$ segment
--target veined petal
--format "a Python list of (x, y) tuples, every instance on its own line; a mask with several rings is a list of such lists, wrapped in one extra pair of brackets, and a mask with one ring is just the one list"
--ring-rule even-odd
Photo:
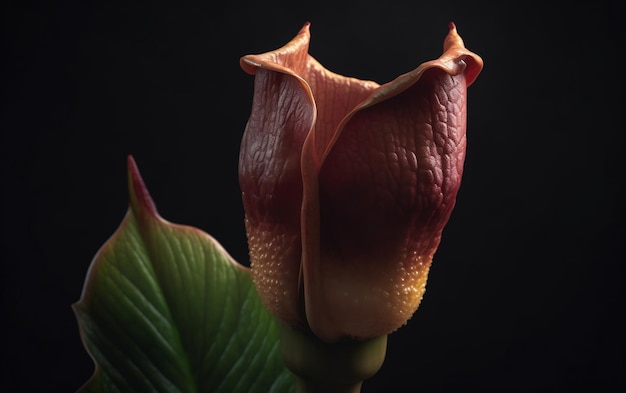
[(299, 306), (299, 284), (301, 251), (300, 216), (302, 193), (302, 180), (300, 174), (300, 154), (303, 142), (310, 129), (314, 117), (313, 104), (296, 78), (285, 74), (259, 69), (256, 74), (252, 112), (242, 139), (239, 169), (239, 179), (245, 216), (245, 223), (248, 241), (252, 278), (263, 302), (271, 313), (293, 326), (305, 325)]
[(340, 121), (373, 91), (380, 86), (376, 83), (338, 75), (326, 69), (308, 54), (310, 37), (309, 26), (307, 22), (295, 37), (283, 47), (267, 53), (241, 57), (240, 64), (243, 70), (255, 76), (255, 83), (252, 112), (243, 137), (240, 156), (239, 177), (244, 207), (253, 279), (262, 299), (272, 313), (292, 325), (305, 325), (302, 307), (300, 280), (301, 258), (300, 214), (302, 198), (301, 154), (304, 141), (314, 128), (318, 139), (329, 139), (336, 130)]
[(472, 83), (482, 68), (481, 58), (466, 49), (453, 23), (443, 45), (445, 53), (438, 59), (424, 63), (414, 70), (375, 90), (343, 118), (334, 132), (318, 137), (316, 127), (304, 142), (302, 165), (304, 187), (302, 216), (303, 270), (306, 315), (310, 326), (316, 335), (329, 342), (347, 336), (366, 338), (387, 334), (406, 323), (418, 306), (424, 292), (429, 267), (455, 202), (460, 183), (465, 155), (466, 87)]
[(303, 31), (282, 49), (261, 55), (249, 55), (242, 58), (240, 64), (245, 71), (255, 75), (252, 109), (242, 140), (239, 164), (239, 178), (245, 215), (252, 277), (260, 297), (270, 312), (290, 325), (302, 326), (306, 324), (299, 305), (300, 292), (299, 285), (301, 251), (300, 216), (302, 193), (302, 182), (300, 166), (302, 144), (314, 125), (316, 112), (315, 104), (308, 84), (297, 74), (307, 66), (308, 34)]
[(315, 116), (313, 123), (315, 130), (312, 134), (316, 148), (315, 153), (316, 160), (319, 166), (324, 151), (336, 133), (339, 125), (359, 104), (363, 104), (369, 96), (380, 87), (378, 83), (337, 74), (325, 68), (312, 56), (308, 54), (310, 39), (310, 23), (307, 22), (291, 41), (277, 50), (258, 55), (248, 55), (241, 58), (240, 63), (243, 70), (253, 75), (258, 69), (265, 69), (293, 76), (298, 79), (313, 105)]

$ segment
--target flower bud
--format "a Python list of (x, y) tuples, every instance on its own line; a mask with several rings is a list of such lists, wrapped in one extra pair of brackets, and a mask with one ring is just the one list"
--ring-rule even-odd
[(252, 109), (241, 144), (239, 172), (253, 279), (259, 294), (269, 311), (288, 325), (310, 329), (324, 341), (333, 342), (343, 337), (365, 339), (387, 334), (404, 325), (416, 310), (423, 296), (429, 268), (454, 205), (461, 182), (466, 149), (466, 90), (482, 70), (482, 58), (466, 49), (452, 22), (445, 41), (443, 55), (383, 85), (336, 74), (326, 69), (308, 53), (310, 35), (308, 22), (288, 44), (274, 51), (242, 57), (240, 64), (247, 73), (255, 75)]

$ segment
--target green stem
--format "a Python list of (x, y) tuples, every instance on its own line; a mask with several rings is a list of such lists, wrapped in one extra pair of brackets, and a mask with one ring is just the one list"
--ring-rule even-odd
[(281, 339), (282, 353), (286, 366), (295, 374), (297, 381), (296, 393), (359, 393), (364, 380), (374, 375), (380, 368), (384, 361), (386, 351), (387, 335), (364, 341), (352, 340), (344, 340), (330, 344), (323, 342), (310, 333), (283, 326)]

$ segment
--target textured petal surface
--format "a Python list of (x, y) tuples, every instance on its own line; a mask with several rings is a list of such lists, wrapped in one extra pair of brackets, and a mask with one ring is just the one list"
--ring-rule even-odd
[(256, 75), (252, 110), (241, 145), (239, 175), (246, 218), (246, 225), (253, 278), (264, 302), (273, 314), (292, 325), (305, 325), (299, 283), (301, 257), (300, 214), (302, 198), (301, 154), (304, 141), (315, 127), (318, 136), (330, 137), (342, 119), (377, 87), (377, 83), (340, 76), (325, 69), (308, 52), (310, 37), (309, 26), (307, 22), (294, 39), (280, 49), (262, 54), (243, 56), (240, 63), (245, 72)]
[(302, 182), (300, 166), (302, 145), (315, 120), (315, 104), (308, 85), (298, 74), (307, 69), (309, 36), (307, 30), (302, 30), (294, 39), (280, 49), (260, 55), (249, 55), (242, 58), (240, 63), (245, 72), (255, 74), (254, 93), (251, 114), (245, 130), (240, 151), (239, 178), (246, 219), (246, 226), (252, 275), (256, 287), (264, 303), (273, 314), (290, 325), (305, 325), (299, 305), (300, 292), (299, 285), (301, 252), (300, 215), (302, 192)]
[[(307, 318), (314, 332), (325, 340), (332, 341), (344, 336), (371, 337), (389, 333), (404, 324), (417, 308), (424, 292), (428, 271), (442, 232), (452, 210), (460, 184), (465, 154), (466, 88), (476, 77), (482, 66), (482, 59), (464, 48), (453, 24), (444, 44), (444, 53), (439, 59), (425, 63), (416, 69), (377, 89), (348, 115), (330, 138), (318, 138), (315, 148), (306, 141), (304, 155), (316, 156), (323, 150), (321, 160), (304, 158), (304, 271)], [(324, 139), (325, 146), (321, 148), (319, 140)]]
[(246, 214), (246, 226), (253, 280), (265, 305), (278, 317), (292, 325), (302, 325), (298, 304), (299, 292), (298, 287), (301, 255), (300, 214), (302, 194), (302, 179), (300, 173), (300, 156), (302, 144), (311, 127), (313, 115), (313, 104), (297, 79), (290, 75), (259, 68), (256, 74), (252, 113), (243, 137), (240, 156), (239, 176), (243, 203)]

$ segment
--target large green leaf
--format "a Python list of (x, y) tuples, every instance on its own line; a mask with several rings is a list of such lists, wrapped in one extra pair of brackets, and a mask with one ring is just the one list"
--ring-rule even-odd
[(94, 374), (79, 392), (287, 392), (293, 390), (293, 377), (283, 364), (280, 354), (278, 325), (262, 305), (253, 285), (248, 269), (234, 261), (214, 239), (198, 229), (169, 223), (159, 216), (133, 160), (129, 156), (128, 165), (130, 203), (128, 212), (119, 228), (98, 252), (89, 269), (81, 298), (73, 307), (76, 314), (83, 343), (97, 365)]

